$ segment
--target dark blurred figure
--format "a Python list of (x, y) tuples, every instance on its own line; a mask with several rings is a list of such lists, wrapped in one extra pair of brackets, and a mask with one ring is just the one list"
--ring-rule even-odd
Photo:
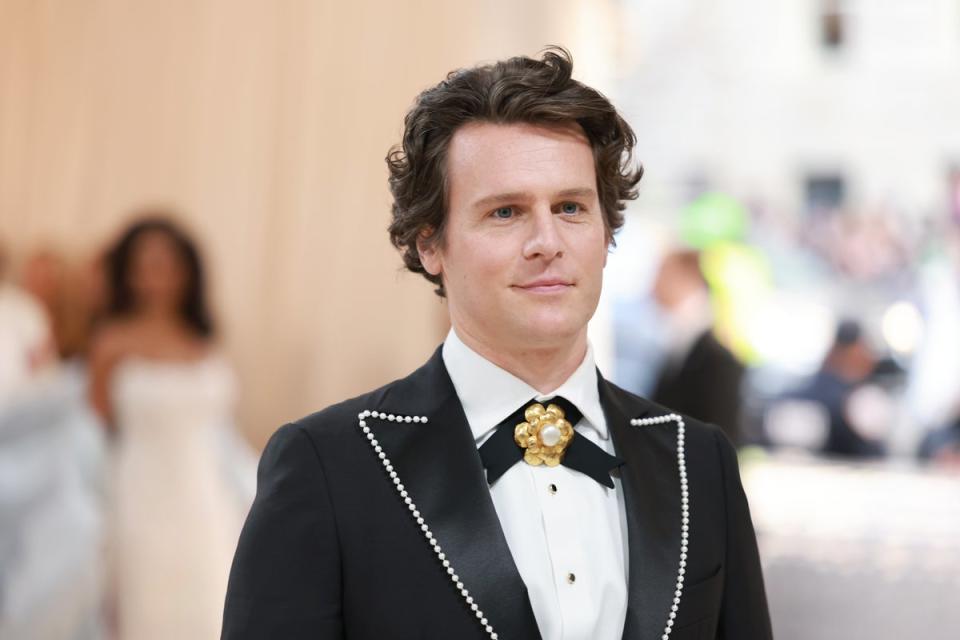
[(657, 274), (653, 288), (653, 296), (668, 318), (668, 353), (652, 395), (654, 401), (696, 418), (719, 426), (735, 444), (740, 444), (741, 383), (744, 375), (744, 367), (727, 348), (722, 345), (713, 334), (713, 319), (708, 286), (700, 267), (700, 253), (693, 250), (677, 250), (666, 255)]
[(924, 439), (920, 453), (921, 458), (943, 467), (960, 470), (960, 418), (957, 418), (953, 423), (944, 428), (936, 430)]
[(844, 320), (838, 326), (833, 344), (825, 357), (820, 369), (806, 386), (790, 395), (795, 398), (815, 402), (827, 410), (829, 417), (827, 437), (822, 450), (824, 454), (849, 457), (878, 457), (885, 453), (882, 443), (866, 434), (863, 429), (858, 429), (851, 417), (851, 397), (868, 382), (875, 371), (878, 363), (876, 355), (863, 334), (861, 326), (853, 320)]

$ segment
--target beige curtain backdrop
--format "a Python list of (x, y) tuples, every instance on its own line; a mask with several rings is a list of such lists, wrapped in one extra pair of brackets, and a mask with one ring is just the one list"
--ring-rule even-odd
[(611, 1), (450, 2), (442, 0), (331, 3), (313, 0), (0, 0), (0, 240), (16, 258), (40, 246), (51, 246), (76, 259), (98, 250), (121, 230), (133, 207), (166, 202), (185, 212), (187, 225), (202, 243), (211, 278), (213, 300), (226, 349), (236, 365), (243, 385), (239, 419), (253, 442), (260, 445), (279, 424), (398, 377), (425, 359), (446, 331), (445, 309), (424, 280), (399, 273), (400, 262), (385, 234), (390, 204), (383, 156), (399, 138), (403, 114), (417, 93), (455, 67), (519, 53), (533, 54), (549, 42), (572, 48), (581, 80), (603, 83), (616, 45)]

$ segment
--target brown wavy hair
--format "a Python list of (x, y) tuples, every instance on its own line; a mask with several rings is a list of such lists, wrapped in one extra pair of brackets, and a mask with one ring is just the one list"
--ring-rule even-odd
[(442, 242), (445, 226), (447, 203), (446, 157), (453, 134), (464, 124), (480, 121), (503, 124), (520, 123), (561, 126), (576, 123), (583, 129), (593, 150), (598, 192), (608, 238), (613, 244), (613, 235), (623, 224), (623, 211), (627, 200), (635, 199), (644, 168), (633, 163), (632, 151), (636, 141), (635, 134), (606, 97), (594, 89), (572, 79), (573, 60), (568, 51), (559, 47), (547, 47), (539, 60), (521, 56), (489, 64), (450, 72), (444, 81), (420, 94), (405, 118), (402, 143), (392, 147), (386, 157), (393, 202), (389, 232), (392, 244), (401, 251), (406, 269), (421, 274), (436, 286), (438, 295), (445, 296), (441, 277), (427, 273), (420, 260), (416, 242), (422, 235), (429, 234), (428, 242)]

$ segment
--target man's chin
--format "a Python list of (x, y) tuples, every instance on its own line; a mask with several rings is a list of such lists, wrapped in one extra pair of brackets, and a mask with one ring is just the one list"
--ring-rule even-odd
[(561, 348), (567, 345), (574, 345), (585, 331), (585, 323), (576, 322), (572, 318), (538, 317), (534, 315), (527, 317), (525, 325), (513, 334), (521, 338), (525, 346), (536, 348)]

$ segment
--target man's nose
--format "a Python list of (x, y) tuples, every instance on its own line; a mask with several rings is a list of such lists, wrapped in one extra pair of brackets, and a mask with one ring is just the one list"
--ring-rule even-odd
[(560, 222), (557, 217), (547, 205), (535, 207), (530, 216), (529, 234), (524, 247), (524, 258), (540, 258), (553, 259), (563, 255), (563, 241), (558, 226)]

